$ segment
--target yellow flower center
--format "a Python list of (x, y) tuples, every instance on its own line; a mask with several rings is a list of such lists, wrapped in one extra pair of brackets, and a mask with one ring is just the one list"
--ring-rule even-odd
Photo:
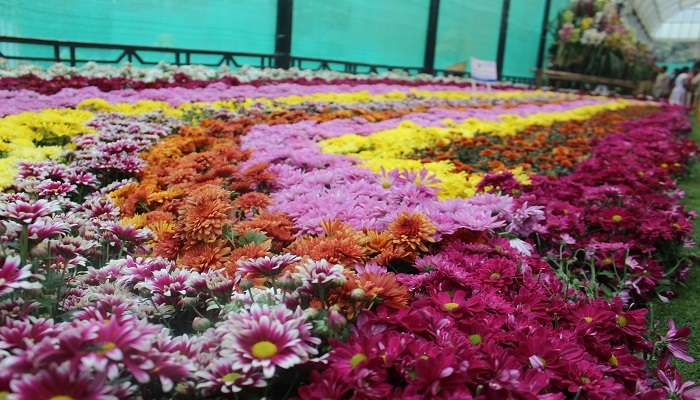
[(55, 396), (53, 396), (48, 400), (77, 400), (73, 398), (73, 397), (65, 395), (59, 395)]
[(350, 363), (352, 368), (354, 369), (358, 365), (363, 362), (367, 360), (367, 356), (363, 353), (357, 353), (351, 357)]
[(494, 272), (490, 275), (490, 279), (495, 279), (493, 280), (499, 279), (501, 278), (501, 274), (498, 272)]
[(103, 355), (105, 354), (116, 347), (116, 344), (113, 342), (107, 342), (103, 344), (102, 344), (97, 351), (98, 354)]
[(593, 319), (592, 317), (588, 316), (584, 317), (583, 316), (583, 320), (589, 324), (592, 323)]
[(276, 354), (278, 350), (277, 346), (273, 343), (269, 341), (262, 341), (255, 343), (252, 347), (251, 351), (254, 357), (261, 359), (266, 359), (270, 358)]
[(603, 264), (606, 265), (610, 265), (614, 264), (614, 260), (612, 258), (608, 257), (605, 257), (607, 258), (603, 259)]
[(672, 165), (677, 168), (681, 167), (681, 164), (677, 162), (676, 162)]
[(612, 222), (618, 223), (622, 221), (623, 219), (624, 218), (620, 215), (616, 214), (611, 217)]
[(619, 363), (618, 359), (613, 353), (608, 360), (611, 365), (615, 367), (617, 367)]
[(468, 336), (469, 339), (472, 344), (477, 345), (481, 343), (482, 341), (482, 337), (478, 334), (473, 334)]
[(619, 327), (625, 327), (628, 323), (628, 322), (625, 316), (621, 315), (619, 315), (616, 320)]
[(382, 180), (381, 184), (383, 189), (388, 189), (392, 187), (392, 183), (388, 180)]
[(234, 372), (232, 372), (223, 376), (222, 379), (225, 382), (229, 383), (234, 382), (239, 379), (242, 375), (238, 373)]
[(419, 356), (419, 359), (423, 360), (426, 361), (424, 360), (429, 360), (429, 357), (427, 355), (423, 354), (424, 355)]
[(581, 376), (580, 381), (585, 384), (587, 384), (591, 383), (590, 377), (589, 379), (587, 376)]
[[(678, 223), (673, 223), (672, 226), (673, 228), (678, 230), (682, 228), (681, 227)], [(2, 283), (1, 281), (0, 279), (0, 283)]]
[(459, 308), (459, 304), (454, 302), (450, 302), (442, 305), (443, 310), (449, 312)]
[(668, 168), (668, 164), (667, 163), (663, 163), (659, 166), (662, 166), (660, 167), (664, 169)]

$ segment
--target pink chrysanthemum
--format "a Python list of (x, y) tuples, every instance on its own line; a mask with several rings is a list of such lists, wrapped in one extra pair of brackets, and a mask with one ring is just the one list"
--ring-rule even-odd
[(150, 234), (148, 230), (144, 229), (137, 229), (131, 226), (125, 226), (115, 223), (110, 225), (107, 229), (107, 231), (114, 235), (118, 240), (134, 244), (140, 244), (150, 239)]
[(56, 202), (52, 202), (42, 199), (32, 203), (20, 200), (5, 206), (0, 209), (0, 213), (8, 218), (24, 224), (31, 224), (41, 217), (47, 216), (60, 210), (60, 206)]
[(299, 257), (289, 254), (284, 254), (282, 255), (274, 256), (270, 257), (268, 256), (238, 261), (238, 267), (237, 274), (242, 277), (245, 276), (249, 278), (269, 277), (273, 277), (279, 274), (288, 266), (300, 260)]
[(29, 282), (29, 280), (33, 275), (31, 271), (31, 265), (20, 266), (20, 258), (15, 256), (7, 257), (2, 260), (2, 267), (0, 267), (0, 295), (8, 294), (16, 289), (36, 289), (41, 287), (40, 283), (33, 282)]
[(66, 400), (70, 399), (91, 400), (114, 400), (118, 398), (110, 393), (110, 389), (106, 386), (104, 377), (97, 376), (78, 372), (75, 368), (71, 368), (70, 363), (66, 362), (59, 367), (43, 370), (36, 374), (27, 374), (11, 382), (12, 399), (21, 400), (54, 399)]
[(57, 196), (61, 196), (67, 194), (76, 190), (76, 186), (70, 183), (47, 180), (40, 183), (35, 187), (40, 197), (44, 198)]
[(197, 387), (214, 396), (220, 393), (236, 393), (241, 391), (247, 387), (265, 387), (266, 382), (260, 372), (251, 371), (247, 373), (234, 369), (229, 361), (224, 359), (219, 359), (212, 362), (206, 370), (198, 371), (197, 376), (203, 380)]
[(29, 238), (35, 240), (40, 241), (67, 232), (70, 228), (66, 223), (49, 218), (42, 218), (35, 221), (35, 222), (28, 226), (28, 230)]
[(343, 266), (338, 264), (332, 264), (324, 259), (319, 261), (315, 261), (311, 260), (300, 266), (299, 266), (293, 276), (302, 281), (302, 287), (308, 289), (315, 285), (325, 285), (342, 286), (346, 280)]
[(303, 313), (300, 308), (293, 312), (283, 306), (271, 307), (265, 305), (253, 304), (251, 308), (238, 314), (231, 315), (228, 320), (217, 329), (223, 337), (221, 354), (225, 357), (230, 357), (233, 361), (233, 369), (245, 372), (261, 369), (265, 378), (271, 378), (275, 373), (276, 368), (289, 368), (307, 362), (312, 356), (317, 354), (316, 346), (320, 344), (321, 340), (311, 335), (311, 324), (305, 322)]

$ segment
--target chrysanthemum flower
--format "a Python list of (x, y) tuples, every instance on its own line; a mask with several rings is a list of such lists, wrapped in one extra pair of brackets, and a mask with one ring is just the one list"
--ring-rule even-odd
[(68, 231), (70, 228), (66, 223), (50, 218), (41, 218), (28, 226), (28, 230), (29, 238), (34, 240), (41, 241), (56, 235), (62, 234)]
[(268, 256), (258, 258), (243, 260), (239, 260), (237, 263), (238, 267), (237, 271), (237, 275), (241, 277), (245, 277), (249, 279), (262, 278), (268, 278), (273, 277), (283, 272), (285, 268), (301, 260), (301, 258), (290, 254), (284, 254), (270, 257)]
[(296, 254), (306, 255), (316, 260), (326, 259), (330, 262), (351, 265), (362, 261), (365, 255), (366, 250), (357, 240), (352, 237), (342, 236), (326, 236), (314, 237), (309, 236), (297, 238), (288, 248)]
[(416, 212), (407, 212), (405, 211), (400, 213), (388, 227), (387, 231), (392, 238), (392, 242), (400, 246), (409, 248), (414, 251), (427, 251), (426, 243), (433, 242), (436, 231), (435, 227), (424, 214)]
[(81, 372), (71, 367), (70, 363), (66, 362), (58, 367), (43, 370), (36, 374), (26, 374), (11, 383), (12, 399), (23, 400), (51, 399), (58, 400), (117, 400), (116, 396), (112, 395), (110, 388), (105, 385), (105, 377)]
[(0, 214), (1, 214), (8, 218), (24, 224), (31, 224), (41, 217), (47, 216), (60, 210), (60, 205), (56, 202), (41, 199), (32, 203), (20, 200), (0, 208)]
[(253, 304), (250, 309), (237, 314), (231, 314), (228, 320), (216, 329), (221, 332), (223, 338), (221, 354), (225, 357), (231, 357), (233, 361), (233, 369), (248, 372), (261, 369), (265, 378), (271, 378), (275, 373), (277, 367), (286, 369), (306, 362), (319, 351), (313, 346), (318, 346), (322, 341), (311, 334), (311, 324), (306, 322), (302, 310), (298, 309), (293, 312), (283, 306), (270, 307), (265, 305)]
[(144, 288), (150, 291), (153, 297), (153, 301), (157, 304), (169, 304), (173, 305), (178, 304), (182, 297), (186, 295), (190, 289), (188, 282), (190, 278), (190, 274), (187, 270), (181, 269), (171, 273), (169, 270), (158, 270), (154, 272), (152, 277), (136, 285), (136, 289)]
[(247, 387), (264, 387), (267, 383), (259, 372), (255, 371), (244, 372), (240, 370), (235, 370), (229, 360), (225, 359), (219, 359), (212, 362), (207, 369), (198, 372), (196, 376), (204, 381), (196, 386), (213, 395), (220, 393), (228, 394), (229, 393), (236, 393), (241, 391)]
[(217, 270), (225, 267), (228, 261), (228, 256), (231, 251), (230, 247), (223, 241), (217, 241), (209, 243), (198, 243), (192, 246), (188, 246), (182, 251), (178, 260), (178, 264), (182, 265), (194, 270), (199, 271)]
[(695, 361), (694, 357), (691, 356), (688, 351), (688, 338), (691, 333), (690, 328), (686, 326), (679, 328), (677, 328), (674, 320), (668, 320), (668, 331), (662, 338), (663, 343), (667, 345), (665, 354), (662, 357), (662, 361), (668, 362), (670, 358), (670, 355), (681, 360), (691, 363)]
[(359, 276), (358, 284), (365, 292), (368, 298), (378, 301), (388, 307), (396, 309), (404, 308), (408, 305), (409, 297), (408, 290), (404, 286), (397, 282), (396, 277), (394, 273), (387, 273), (379, 274), (370, 272), (364, 273)]
[(345, 283), (346, 279), (343, 266), (338, 264), (332, 264), (325, 260), (315, 261), (311, 260), (299, 266), (293, 275), (297, 279), (301, 280), (303, 288), (310, 289), (315, 286), (327, 285), (334, 286), (341, 286)]
[(271, 203), (271, 198), (267, 195), (263, 193), (255, 192), (250, 192), (241, 195), (234, 200), (233, 203), (234, 208), (239, 209), (245, 212), (248, 212), (254, 209), (261, 211), (268, 207)]
[(36, 187), (36, 189), (40, 197), (45, 198), (65, 195), (76, 190), (76, 186), (72, 184), (63, 182), (59, 182), (47, 180), (38, 184)]
[(135, 245), (137, 246), (147, 241), (150, 237), (150, 231), (143, 229), (137, 229), (131, 226), (124, 226), (117, 223), (113, 223), (108, 226), (106, 230), (110, 233), (114, 235), (118, 242), (118, 243), (125, 242), (131, 245)]
[(196, 193), (187, 198), (180, 214), (180, 218), (177, 227), (178, 233), (183, 239), (190, 240), (196, 240), (204, 242), (215, 240), (221, 236), (224, 225), (230, 222), (233, 207), (227, 197), (227, 192), (222, 189), (211, 185), (207, 185), (198, 193)]
[(0, 267), (0, 295), (6, 294), (18, 289), (37, 289), (41, 287), (41, 284), (34, 282), (29, 282), (29, 280), (33, 275), (31, 271), (31, 265), (20, 266), (20, 258), (18, 257), (9, 256), (4, 258), (2, 261), (2, 267)]
[(241, 222), (235, 225), (235, 229), (240, 232), (245, 232), (251, 230), (255, 230), (262, 231), (270, 237), (281, 242), (289, 242), (293, 240), (294, 236), (295, 225), (291, 219), (286, 213), (280, 212), (275, 212), (273, 213), (264, 213), (256, 216), (249, 220)]

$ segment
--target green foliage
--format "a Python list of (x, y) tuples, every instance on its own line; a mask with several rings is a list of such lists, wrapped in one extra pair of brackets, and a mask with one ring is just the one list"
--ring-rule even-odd
[[(676, 290), (677, 296), (668, 303), (657, 302), (654, 306), (654, 320), (660, 321), (661, 325), (665, 327), (665, 321), (672, 318), (678, 326), (689, 325), (692, 330), (689, 347), (689, 353), (698, 360), (692, 364), (681, 362), (676, 362), (677, 367), (686, 380), (700, 381), (700, 263), (696, 263), (691, 270), (690, 276), (683, 286)], [(680, 183), (681, 187), (686, 191), (685, 206), (700, 213), (700, 162), (696, 162), (690, 166), (688, 175)], [(700, 127), (695, 120), (692, 138), (700, 144)], [(695, 222), (695, 240), (700, 242), (700, 223)]]

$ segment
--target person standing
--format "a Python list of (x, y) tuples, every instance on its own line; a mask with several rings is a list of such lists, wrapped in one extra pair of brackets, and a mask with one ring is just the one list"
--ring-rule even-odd
[(671, 92), (669, 99), (669, 103), (676, 105), (681, 105), (685, 106), (687, 98), (687, 89), (689, 73), (688, 74), (689, 68), (685, 67), (681, 69), (681, 73), (675, 78), (673, 90)]
[(652, 92), (653, 97), (657, 99), (666, 99), (669, 95), (671, 83), (671, 76), (667, 73), (668, 69), (665, 65), (659, 68), (653, 87)]

